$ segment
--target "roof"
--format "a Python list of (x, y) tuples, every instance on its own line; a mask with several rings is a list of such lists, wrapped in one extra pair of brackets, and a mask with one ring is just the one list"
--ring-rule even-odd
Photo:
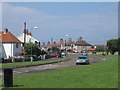
[(89, 48), (86, 50), (91, 51), (95, 51), (97, 49), (95, 48)]
[(2, 40), (0, 40), (0, 42), (5, 43), (23, 43), (21, 41), (14, 36), (11, 32), (7, 31), (6, 33), (2, 32), (0, 32), (0, 33), (2, 37), (0, 37)]
[(79, 40), (81, 41), (77, 41), (75, 44), (75, 45), (80, 46), (90, 46), (92, 45), (83, 40)]
[(66, 46), (70, 46), (74, 44), (76, 44), (72, 41), (68, 42), (66, 42)]
[(65, 44), (64, 41), (60, 41), (57, 45), (58, 46), (64, 45)]

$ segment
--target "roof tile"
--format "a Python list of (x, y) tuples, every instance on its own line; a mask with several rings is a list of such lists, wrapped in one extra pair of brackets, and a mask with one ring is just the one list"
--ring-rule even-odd
[(8, 31), (8, 33), (7, 31), (4, 35), (4, 32), (0, 32), (0, 33), (2, 37), (0, 37), (1, 38), (0, 42), (5, 43), (23, 43), (15, 37), (12, 33)]

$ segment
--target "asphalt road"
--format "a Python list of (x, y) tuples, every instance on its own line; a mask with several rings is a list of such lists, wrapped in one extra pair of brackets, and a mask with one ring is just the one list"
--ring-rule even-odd
[[(27, 74), (32, 73), (43, 72), (53, 70), (62, 68), (66, 67), (70, 67), (74, 66), (79, 67), (84, 66), (86, 65), (76, 65), (76, 63), (75, 58), (79, 56), (79, 54), (69, 54), (68, 57), (71, 57), (71, 60), (66, 61), (58, 63), (49, 64), (36, 66), (29, 67), (19, 68), (13, 69), (13, 71), (14, 75), (19, 74)], [(98, 62), (103, 60), (103, 59), (99, 57), (91, 56), (89, 54), (90, 61), (90, 65), (91, 65)], [(0, 73), (1, 74), (2, 74), (1, 70)]]
[[(75, 58), (79, 56), (79, 54), (69, 54), (68, 57), (71, 57), (71, 60), (66, 61), (58, 63), (43, 65), (35, 66), (22, 68), (18, 68), (13, 70), (14, 74), (22, 74), (29, 73), (42, 72), (53, 70), (66, 67), (79, 66), (85, 66), (83, 65), (76, 65)], [(90, 64), (96, 63), (104, 59), (97, 57), (93, 56), (89, 56), (90, 58)]]

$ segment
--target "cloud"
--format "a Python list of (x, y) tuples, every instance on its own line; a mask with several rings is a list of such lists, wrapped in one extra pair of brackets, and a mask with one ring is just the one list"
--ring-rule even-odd
[(0, 3), (0, 32), (2, 29), (2, 3)]
[[(34, 31), (34, 33), (35, 37), (42, 41), (46, 41), (51, 39), (49, 38), (55, 38), (55, 40), (59, 40), (61, 38), (66, 38), (65, 35), (67, 34), (75, 40), (80, 36), (85, 37), (85, 38), (93, 43), (95, 43), (100, 40), (102, 41), (103, 38), (107, 39), (115, 37), (117, 34), (117, 16), (116, 12), (108, 13), (104, 13), (107, 11), (103, 8), (103, 13), (100, 12), (84, 14), (83, 12), (82, 14), (75, 16), (67, 16), (61, 15), (63, 16), (56, 15), (52, 15), (48, 14), (43, 11), (39, 10), (40, 11), (31, 8), (19, 6), (15, 6), (11, 5), (8, 3), (3, 3), (3, 28), (7, 27), (17, 36), (21, 34), (23, 30), (23, 25), (24, 21), (27, 21), (28, 23), (28, 28), (31, 29), (33, 28), (31, 27), (37, 26), (39, 27), (38, 30)], [(101, 10), (102, 12), (102, 9)]]

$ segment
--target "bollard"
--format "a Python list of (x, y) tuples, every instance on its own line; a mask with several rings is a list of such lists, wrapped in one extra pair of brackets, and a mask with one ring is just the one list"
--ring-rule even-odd
[(12, 87), (13, 85), (13, 70), (9, 68), (5, 69), (4, 70), (4, 87)]

